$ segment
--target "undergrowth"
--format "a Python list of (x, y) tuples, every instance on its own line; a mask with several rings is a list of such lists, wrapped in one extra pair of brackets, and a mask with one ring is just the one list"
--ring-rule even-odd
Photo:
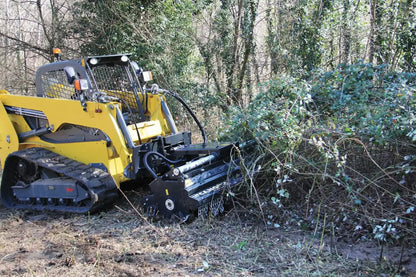
[(343, 65), (331, 72), (316, 72), (307, 80), (282, 75), (261, 86), (261, 91), (246, 109), (235, 108), (229, 122), (230, 129), (222, 130), (222, 139), (256, 140), (257, 144), (257, 156), (262, 157), (260, 174), (257, 175), (257, 187), (266, 203), (256, 200), (269, 224), (277, 227), (281, 224), (293, 223), (305, 228), (317, 228), (358, 240), (378, 240), (382, 245), (388, 242), (403, 244), (415, 243), (416, 197), (416, 155), (415, 100), (413, 95), (416, 89), (416, 74), (389, 72), (386, 67), (359, 63), (352, 65)]

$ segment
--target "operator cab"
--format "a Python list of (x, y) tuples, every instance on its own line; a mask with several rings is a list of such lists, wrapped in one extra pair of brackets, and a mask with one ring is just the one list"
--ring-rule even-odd
[(130, 61), (130, 54), (122, 54), (86, 57), (81, 59), (61, 61), (60, 53), (55, 53), (57, 61), (43, 66), (38, 69), (36, 76), (37, 97), (42, 97), (68, 99), (80, 101), (83, 110), (87, 111), (89, 101), (102, 103), (117, 102), (120, 109), (117, 119), (121, 127), (131, 139), (130, 147), (141, 144), (155, 137), (178, 133), (177, 129), (165, 101), (164, 96), (157, 93), (147, 93), (143, 87), (146, 83), (152, 80), (151, 72), (143, 71), (136, 62)]

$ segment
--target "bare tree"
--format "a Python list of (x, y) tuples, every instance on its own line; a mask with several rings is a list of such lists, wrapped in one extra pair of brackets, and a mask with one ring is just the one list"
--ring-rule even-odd
[(52, 49), (55, 47), (61, 47), (65, 49), (71, 49), (72, 43), (67, 43), (67, 24), (71, 18), (69, 11), (70, 10), (72, 1), (54, 0), (7, 0), (1, 4), (6, 13), (0, 19), (0, 36), (3, 42), (0, 46), (0, 51), (5, 58), (5, 60), (1, 66), (1, 70), (0, 85), (5, 88), (13, 92), (29, 94), (34, 91), (33, 81), (36, 68), (47, 61), (53, 61)]
[(227, 109), (230, 104), (244, 105), (244, 98), (250, 97), (242, 87), (250, 83), (251, 77), (249, 73), (251, 64), (250, 62), (255, 56), (255, 36), (254, 31), (258, 13), (259, 1), (249, 1), (238, 0), (234, 1), (220, 1), (213, 5), (210, 11), (205, 13), (202, 21), (203, 25), (198, 30), (197, 39), (199, 50), (204, 60), (207, 73), (207, 81), (213, 80), (214, 87), (224, 100), (222, 104), (223, 111)]

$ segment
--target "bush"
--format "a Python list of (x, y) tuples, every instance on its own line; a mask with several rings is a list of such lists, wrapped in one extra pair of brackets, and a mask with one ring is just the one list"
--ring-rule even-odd
[[(223, 136), (229, 139), (256, 140), (258, 144), (258, 152), (263, 155), (261, 180), (263, 195), (269, 204), (266, 213), (272, 218), (287, 222), (293, 221), (302, 226), (314, 223), (325, 229), (325, 224), (333, 224), (334, 230), (360, 239), (373, 238), (384, 241), (389, 239), (416, 238), (414, 233), (416, 188), (415, 183), (415, 160), (413, 141), (416, 137), (413, 93), (416, 87), (415, 74), (388, 72), (386, 66), (374, 66), (360, 63), (353, 65), (343, 65), (331, 72), (318, 72), (309, 80), (302, 80), (287, 76), (277, 78), (263, 85), (259, 94), (246, 109), (234, 109), (229, 122), (230, 128), (222, 132)], [(319, 218), (325, 222), (314, 222)]]
[(336, 70), (316, 75), (312, 82), (312, 93), (316, 104), (325, 121), (333, 123), (344, 132), (356, 134), (362, 139), (382, 145), (396, 139), (405, 139), (406, 134), (414, 138), (415, 105), (416, 101), (413, 96), (416, 86), (416, 74), (388, 72), (386, 65), (374, 66), (367, 64), (360, 63), (352, 65), (341, 65)]

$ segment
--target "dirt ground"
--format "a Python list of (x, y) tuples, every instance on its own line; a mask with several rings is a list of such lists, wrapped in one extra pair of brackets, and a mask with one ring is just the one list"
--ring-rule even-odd
[[(113, 208), (94, 215), (59, 214), (24, 211), (12, 211), (0, 205), (0, 275), (5, 276), (399, 276), (416, 276), (416, 248), (405, 249), (402, 256), (400, 248), (391, 248), (384, 250), (383, 259), (379, 262), (380, 247), (371, 242), (352, 245), (340, 240), (335, 242), (328, 238), (314, 237), (312, 232), (301, 231), (289, 226), (270, 227), (258, 218), (243, 211), (234, 209), (215, 219), (203, 220), (198, 219), (188, 224), (171, 223), (162, 221), (150, 222), (142, 218), (133, 207), (138, 206), (139, 198), (134, 191), (127, 193), (134, 206), (129, 205), (125, 199), (120, 199)], [(400, 257), (403, 262), (399, 266)]]

